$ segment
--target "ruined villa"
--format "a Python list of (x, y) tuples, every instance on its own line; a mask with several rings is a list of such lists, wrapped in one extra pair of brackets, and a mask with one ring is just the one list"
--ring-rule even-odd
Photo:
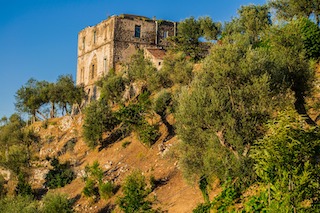
[(164, 54), (164, 49), (169, 45), (165, 38), (176, 35), (177, 22), (151, 19), (141, 16), (122, 14), (124, 15), (114, 15), (94, 26), (87, 27), (79, 32), (78, 37), (78, 51), (77, 74), (76, 81), (77, 85), (84, 84), (84, 85), (89, 97), (94, 98), (98, 96), (94, 82), (108, 73), (110, 69), (118, 70), (121, 68), (121, 64), (128, 62), (131, 56), (139, 49), (143, 49), (145, 53), (145, 57), (148, 57), (158, 69), (161, 67)]

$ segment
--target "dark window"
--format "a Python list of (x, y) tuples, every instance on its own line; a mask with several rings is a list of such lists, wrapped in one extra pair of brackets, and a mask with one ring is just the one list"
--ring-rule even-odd
[(91, 73), (91, 79), (94, 79), (95, 77), (95, 66), (93, 63)]
[(96, 43), (96, 31), (94, 31), (94, 43)]
[(135, 35), (133, 35), (137, 38), (140, 38), (141, 36), (141, 26), (139, 25), (135, 25)]

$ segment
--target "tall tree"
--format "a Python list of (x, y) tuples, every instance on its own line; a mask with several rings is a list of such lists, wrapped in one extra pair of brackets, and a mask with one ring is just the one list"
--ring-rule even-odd
[(225, 23), (224, 29), (222, 33), (223, 36), (229, 36), (236, 33), (246, 34), (249, 35), (252, 43), (258, 43), (259, 40), (261, 35), (264, 31), (266, 29), (272, 24), (269, 11), (269, 7), (265, 5), (259, 6), (261, 5), (250, 5), (248, 6), (242, 6), (238, 11), (239, 17), (235, 18), (232, 19), (232, 21)]
[(317, 25), (319, 26), (320, 22), (320, 1), (318, 0), (269, 0), (269, 5), (273, 8), (274, 8), (278, 17), (289, 21), (290, 20), (297, 17), (314, 18)]
[(45, 94), (43, 89), (44, 85), (48, 85), (46, 81), (38, 81), (32, 78), (27, 81), (28, 82), (17, 91), (15, 96), (16, 100), (16, 104), (15, 105), (19, 112), (25, 112), (32, 115), (33, 117), (33, 121), (35, 121), (38, 113), (39, 114), (40, 114), (44, 120), (46, 118), (39, 110), (39, 109), (42, 105), (46, 103), (46, 101)]
[(181, 165), (185, 174), (190, 177), (212, 177), (213, 174), (218, 176), (221, 180), (226, 180), (229, 176), (233, 177), (238, 176), (244, 178), (249, 178), (252, 173), (252, 167), (248, 154), (252, 141), (262, 135), (263, 131), (262, 126), (270, 114), (272, 107), (275, 102), (271, 101), (272, 96), (270, 91), (269, 76), (267, 72), (269, 59), (267, 54), (262, 50), (257, 50), (253, 49), (248, 36), (241, 36), (234, 42), (214, 46), (210, 54), (206, 59), (204, 63), (202, 72), (199, 73), (191, 84), (189, 89), (184, 89), (179, 99), (176, 118), (177, 120), (177, 132), (179, 137), (182, 141), (181, 150)]
[(215, 40), (219, 37), (221, 30), (221, 24), (217, 22), (213, 22), (210, 17), (200, 17), (199, 19), (195, 19), (193, 16), (182, 21), (178, 25), (178, 35), (170, 39), (174, 44), (174, 49), (184, 52), (188, 56), (193, 60), (197, 61), (205, 57), (208, 51), (210, 45), (207, 43), (199, 42), (202, 37), (208, 40)]

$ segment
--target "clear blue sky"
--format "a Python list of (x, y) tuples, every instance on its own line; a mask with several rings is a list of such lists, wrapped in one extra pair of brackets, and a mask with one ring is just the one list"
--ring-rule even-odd
[(72, 74), (74, 77), (76, 73), (77, 53), (77, 33), (87, 26), (96, 24), (105, 19), (110, 15), (126, 13), (146, 16), (151, 18), (155, 16), (159, 19), (164, 19), (178, 21), (191, 16), (197, 17), (207, 15), (211, 17), (215, 21), (228, 21), (233, 17), (237, 15), (237, 10), (241, 5), (256, 4), (264, 4), (267, 0), (194, 0), (190, 1), (180, 0), (163, 0), (159, 1), (141, 0), (0, 0), (0, 117), (9, 116), (15, 112), (14, 101), (15, 103), (15, 92), (32, 77), (39, 80), (55, 81), (59, 75), (66, 74)]

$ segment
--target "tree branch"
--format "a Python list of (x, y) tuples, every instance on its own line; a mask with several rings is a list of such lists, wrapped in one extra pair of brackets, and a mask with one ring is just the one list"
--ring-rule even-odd
[(235, 148), (236, 147), (234, 147), (229, 143), (225, 140), (223, 130), (221, 131), (216, 132), (216, 134), (219, 140), (220, 144), (230, 150), (235, 156), (238, 160), (240, 159), (239, 154)]

